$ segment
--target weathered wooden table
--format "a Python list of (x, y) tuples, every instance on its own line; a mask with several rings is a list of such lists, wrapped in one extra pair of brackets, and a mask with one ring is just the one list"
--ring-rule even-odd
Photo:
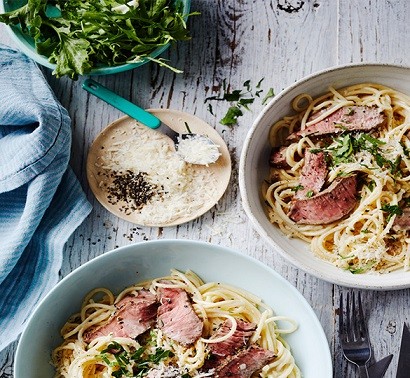
[[(410, 9), (406, 0), (192, 0), (192, 11), (199, 11), (201, 15), (190, 18), (188, 23), (192, 36), (192, 40), (181, 43), (164, 54), (173, 65), (183, 69), (184, 73), (180, 74), (149, 64), (129, 72), (97, 78), (99, 82), (143, 107), (179, 109), (196, 115), (214, 126), (227, 143), (233, 161), (233, 174), (227, 191), (217, 206), (197, 220), (176, 227), (164, 228), (137, 227), (110, 214), (95, 199), (89, 189), (85, 173), (85, 164), (88, 148), (98, 133), (111, 122), (120, 117), (122, 113), (86, 93), (81, 87), (82, 80), (56, 79), (47, 68), (44, 73), (60, 101), (68, 110), (72, 119), (73, 140), (71, 164), (94, 207), (92, 213), (69, 240), (66, 246), (61, 278), (90, 259), (116, 247), (147, 240), (171, 238), (202, 240), (229, 247), (256, 258), (273, 268), (299, 290), (311, 305), (321, 322), (328, 340), (334, 362), (334, 377), (355, 377), (355, 369), (342, 358), (336, 327), (336, 316), (339, 294), (344, 288), (322, 281), (291, 266), (266, 243), (253, 229), (242, 209), (238, 184), (238, 162), (244, 139), (253, 121), (263, 106), (258, 99), (238, 121), (238, 125), (229, 128), (218, 123), (230, 105), (225, 102), (213, 103), (213, 115), (203, 100), (217, 93), (224, 79), (233, 88), (241, 88), (246, 79), (255, 84), (264, 77), (261, 89), (274, 88), (276, 93), (306, 75), (325, 68), (351, 62), (379, 62), (405, 64), (409, 63)], [(409, 304), (410, 289), (386, 292), (363, 291), (374, 355), (377, 360), (391, 353), (395, 355), (385, 377), (395, 377), (402, 325), (410, 321)], [(16, 344), (0, 354), (0, 377), (12, 377), (13, 358)], [(13, 42), (6, 33), (4, 26), (0, 24), (0, 42), (13, 46)]]

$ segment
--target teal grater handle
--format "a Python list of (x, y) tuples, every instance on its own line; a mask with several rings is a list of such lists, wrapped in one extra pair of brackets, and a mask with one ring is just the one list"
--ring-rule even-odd
[(140, 122), (149, 127), (153, 129), (157, 128), (161, 125), (161, 121), (156, 117), (147, 111), (143, 109), (122, 97), (118, 95), (102, 85), (95, 81), (91, 79), (87, 79), (83, 82), (82, 86), (85, 90), (111, 105), (121, 111)]

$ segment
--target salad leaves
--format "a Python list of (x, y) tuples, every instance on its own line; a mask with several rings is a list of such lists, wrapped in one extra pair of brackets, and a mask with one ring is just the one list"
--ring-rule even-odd
[(102, 65), (107, 66), (115, 66), (127, 63), (135, 63), (147, 58), (171, 68), (160, 59), (149, 58), (149, 54), (158, 48), (178, 40), (186, 40), (190, 38), (185, 21), (187, 14), (183, 14), (183, 5), (181, 0), (39, 0), (28, 0), (27, 4), (15, 10), (0, 15), (0, 21), (9, 25), (19, 25), (22, 31), (33, 38), (37, 52), (48, 57), (50, 62), (56, 64), (56, 68), (53, 73), (58, 77), (66, 75), (74, 79), (79, 75), (87, 74), (92, 69)]

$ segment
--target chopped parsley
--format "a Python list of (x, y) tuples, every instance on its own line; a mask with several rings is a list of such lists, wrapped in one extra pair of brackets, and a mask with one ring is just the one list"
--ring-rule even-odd
[(400, 144), (403, 150), (403, 152), (406, 157), (410, 157), (410, 152), (408, 148), (407, 148), (403, 142), (400, 142)]
[[(101, 353), (99, 357), (109, 366), (113, 367), (115, 370), (112, 375), (114, 378), (131, 377), (142, 377), (153, 367), (162, 361), (170, 357), (174, 357), (171, 351), (160, 348), (155, 348), (155, 353), (151, 354), (147, 353), (144, 347), (140, 347), (135, 351), (131, 353), (127, 352), (118, 342), (111, 342)], [(130, 366), (133, 373), (130, 376)]]
[(329, 154), (331, 165), (336, 166), (345, 163), (353, 162), (355, 154), (361, 151), (367, 151), (373, 156), (377, 165), (381, 168), (385, 167), (394, 175), (401, 175), (400, 166), (402, 161), (402, 157), (399, 154), (394, 161), (387, 159), (383, 154), (383, 152), (380, 147), (386, 143), (365, 133), (360, 133), (356, 135), (352, 134), (347, 134), (339, 136), (333, 139), (334, 144), (324, 150)]
[(396, 175), (400, 173), (400, 165), (402, 161), (402, 157), (399, 155), (395, 160), (394, 162), (388, 161), (387, 165), (388, 164), (389, 165), (391, 173), (394, 175)]
[(238, 117), (242, 116), (243, 114), (242, 110), (239, 107), (235, 106), (231, 106), (225, 115), (220, 121), (221, 124), (224, 125), (230, 126), (236, 124), (237, 122)]
[(290, 189), (293, 191), (296, 192), (300, 190), (304, 189), (304, 186), (300, 184)]
[(393, 215), (401, 215), (403, 214), (403, 210), (397, 205), (384, 204), (380, 209), (388, 214), (386, 220), (389, 221)]
[[(237, 89), (231, 90), (225, 79), (223, 81), (221, 86), (222, 88), (222, 94), (208, 97), (205, 99), (204, 103), (211, 101), (223, 101), (230, 102), (231, 104), (223, 118), (220, 121), (221, 124), (227, 126), (232, 126), (237, 124), (238, 118), (243, 115), (243, 109), (250, 111), (250, 107), (255, 101), (256, 97), (260, 97), (263, 92), (260, 88), (264, 78), (262, 78), (256, 85), (254, 90), (250, 80), (246, 80), (243, 84), (241, 89)], [(262, 100), (262, 106), (266, 103), (268, 99), (274, 96), (274, 92), (273, 88), (269, 88)], [(211, 104), (208, 104), (208, 110), (213, 116), (214, 114)]]
[(266, 94), (262, 100), (262, 105), (265, 105), (267, 101), (271, 98), (275, 96), (275, 94), (273, 88), (269, 88), (268, 92)]
[(317, 154), (323, 151), (321, 148), (314, 148), (312, 149), (311, 149), (308, 151), (314, 154)]
[(353, 139), (352, 139), (350, 134), (346, 134), (346, 135), (335, 139), (336, 145), (329, 149), (332, 159), (333, 163), (336, 165), (342, 162), (348, 162), (354, 153)]
[(376, 184), (374, 180), (370, 180), (370, 181), (366, 183), (367, 186), (372, 193), (374, 189)]
[(311, 190), (310, 190), (306, 193), (306, 197), (311, 198), (314, 194), (315, 193)]
[(370, 270), (376, 263), (375, 261), (370, 261), (365, 264), (361, 266), (357, 267), (355, 266), (351, 266), (347, 269), (353, 274), (361, 274), (366, 272)]

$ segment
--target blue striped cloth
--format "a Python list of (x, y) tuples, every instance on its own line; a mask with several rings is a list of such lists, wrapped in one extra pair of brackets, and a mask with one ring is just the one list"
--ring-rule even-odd
[(87, 201), (80, 185), (68, 165), (70, 156), (71, 138), (70, 119), (67, 112), (56, 99), (36, 64), (19, 52), (0, 44), (0, 351), (16, 340), (24, 328), (24, 324), (38, 302), (59, 280), (63, 248), (68, 238), (91, 211), (91, 206)]

